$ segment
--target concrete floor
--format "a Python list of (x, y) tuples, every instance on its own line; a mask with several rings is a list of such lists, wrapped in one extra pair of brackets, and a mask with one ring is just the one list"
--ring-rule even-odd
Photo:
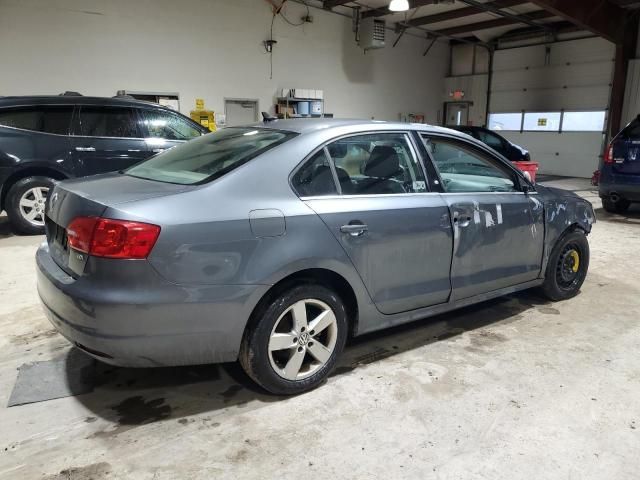
[(640, 208), (623, 217), (605, 214), (587, 181), (561, 180), (551, 183), (578, 190), (597, 206), (598, 221), (590, 238), (592, 252), (590, 273), (579, 297), (553, 305), (530, 291), (354, 341), (348, 348), (335, 375), (320, 389), (292, 399), (268, 396), (253, 388), (236, 365), (150, 370), (97, 367), (97, 385), (92, 393), (5, 409), (22, 363), (70, 357), (68, 344), (53, 331), (40, 310), (36, 293), (33, 254), (41, 237), (12, 237), (3, 217), (0, 226), (0, 479), (167, 479), (310, 478), (531, 479), (638, 479), (640, 454)]

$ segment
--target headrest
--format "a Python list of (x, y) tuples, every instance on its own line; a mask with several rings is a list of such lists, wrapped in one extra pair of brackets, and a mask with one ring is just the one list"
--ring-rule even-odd
[(376, 146), (372, 151), (364, 169), (364, 175), (371, 177), (382, 178), (391, 178), (397, 174), (400, 169), (399, 158), (395, 149), (389, 146)]

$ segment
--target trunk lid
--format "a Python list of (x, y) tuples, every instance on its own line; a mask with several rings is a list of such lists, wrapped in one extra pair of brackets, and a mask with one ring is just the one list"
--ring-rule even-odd
[(93, 217), (100, 217), (110, 207), (125, 203), (178, 193), (189, 188), (181, 185), (163, 183), (117, 174), (107, 174), (82, 179), (66, 181), (56, 184), (47, 199), (45, 223), (45, 231), (51, 257), (67, 274), (77, 276), (82, 274), (89, 255), (69, 249), (66, 229), (73, 219), (80, 216)]
[(622, 174), (627, 174), (640, 175), (640, 121), (636, 119), (624, 128), (620, 133), (613, 141), (613, 161), (612, 168), (615, 173)]

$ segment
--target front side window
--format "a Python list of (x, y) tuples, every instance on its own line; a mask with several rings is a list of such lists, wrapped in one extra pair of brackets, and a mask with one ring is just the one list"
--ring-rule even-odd
[(432, 158), (434, 164), (442, 179), (443, 187), (447, 193), (478, 192), (510, 192), (517, 191), (514, 174), (500, 167), (498, 162), (474, 150), (470, 147), (457, 142), (423, 136), (424, 143)]
[(132, 138), (142, 138), (138, 129), (137, 120), (133, 109), (124, 107), (110, 107), (85, 106), (81, 107), (79, 119), (80, 123), (80, 136), (99, 137)]
[(272, 148), (294, 137), (296, 133), (269, 129), (255, 128), (234, 128), (230, 127), (198, 138), (170, 149), (130, 168), (124, 172), (129, 175), (157, 181), (187, 185), (201, 183), (214, 180)]
[(189, 140), (201, 136), (201, 130), (183, 118), (175, 114), (158, 110), (142, 110), (143, 121), (149, 136), (155, 138), (160, 138), (168, 140)]
[(0, 110), (0, 125), (35, 131), (63, 135), (68, 135), (73, 111), (73, 106), (40, 106), (36, 107), (23, 107), (11, 109)]
[(425, 177), (421, 167), (413, 153), (407, 134), (403, 133), (373, 133), (343, 138), (327, 145), (327, 150), (335, 166), (336, 175), (343, 194), (387, 194), (427, 192)]

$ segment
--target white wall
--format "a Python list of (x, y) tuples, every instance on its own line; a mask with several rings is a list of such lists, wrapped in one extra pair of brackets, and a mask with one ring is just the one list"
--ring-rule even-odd
[(488, 87), (488, 74), (480, 74), (478, 75), (470, 75), (449, 77), (445, 79), (445, 83), (444, 102), (450, 102), (454, 100), (449, 95), (456, 90), (461, 90), (465, 92), (464, 101), (471, 102), (469, 106), (469, 115), (468, 120), (472, 126), (484, 126), (486, 122), (487, 91)]
[[(428, 122), (436, 123), (450, 54), (446, 44), (438, 42), (426, 57), (422, 56), (427, 40), (405, 35), (396, 48), (388, 48), (364, 53), (355, 43), (350, 19), (315, 9), (311, 10), (314, 22), (301, 27), (288, 26), (281, 18), (276, 19), (274, 30), (273, 79), (269, 80), (269, 55), (265, 54), (262, 42), (269, 37), (271, 9), (265, 0), (0, 0), (0, 95), (56, 94), (66, 90), (78, 91), (86, 95), (112, 96), (119, 90), (179, 92), (182, 112), (188, 113), (194, 106), (194, 98), (204, 98), (207, 108), (222, 111), (225, 97), (259, 99), (261, 110), (272, 110), (276, 90), (283, 87), (317, 88), (325, 91), (325, 111), (340, 117), (358, 117), (396, 120), (400, 112), (424, 113)], [(303, 6), (289, 2), (284, 10), (290, 20), (298, 22), (305, 11)]]

